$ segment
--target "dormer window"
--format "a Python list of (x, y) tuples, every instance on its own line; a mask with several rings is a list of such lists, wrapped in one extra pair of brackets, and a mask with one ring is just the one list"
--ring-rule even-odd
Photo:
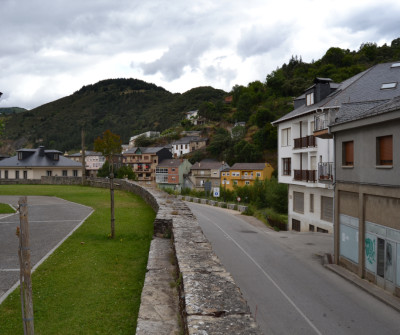
[(393, 89), (397, 87), (397, 82), (393, 82), (391, 83), (383, 83), (381, 87), (381, 89)]
[(23, 158), (23, 153), (22, 152), (18, 152), (18, 160), (22, 160)]
[(314, 104), (314, 94), (313, 92), (306, 95), (306, 105), (309, 106)]
[(58, 161), (59, 159), (59, 154), (58, 153), (54, 153), (53, 158), (54, 161)]

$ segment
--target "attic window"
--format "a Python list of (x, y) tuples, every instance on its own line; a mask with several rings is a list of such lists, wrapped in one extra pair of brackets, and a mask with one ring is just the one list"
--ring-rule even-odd
[(53, 159), (54, 161), (58, 161), (59, 159), (59, 154), (58, 153), (54, 153)]
[(381, 89), (392, 89), (397, 87), (397, 82), (393, 82), (391, 83), (383, 83), (381, 87)]
[(391, 68), (396, 68), (400, 67), (400, 63), (393, 63), (391, 66)]
[(306, 95), (306, 104), (307, 106), (315, 104), (314, 103), (314, 93), (310, 93)]
[(23, 153), (22, 152), (18, 152), (18, 160), (22, 160), (23, 158)]

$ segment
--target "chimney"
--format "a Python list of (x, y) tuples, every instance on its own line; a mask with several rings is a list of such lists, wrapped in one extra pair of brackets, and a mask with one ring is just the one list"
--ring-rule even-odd
[(39, 156), (42, 157), (45, 155), (45, 147), (43, 146), (39, 146)]

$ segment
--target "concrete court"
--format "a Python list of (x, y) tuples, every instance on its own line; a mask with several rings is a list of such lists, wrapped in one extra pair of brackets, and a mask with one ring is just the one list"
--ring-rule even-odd
[[(52, 251), (92, 213), (92, 208), (58, 198), (54, 197), (32, 196), (28, 196), (28, 218), (30, 233), (31, 265), (33, 270), (46, 258), (50, 255)], [(19, 280), (19, 269), (18, 250), (19, 240), (15, 233), (18, 225), (19, 227), (19, 212), (11, 215), (0, 215), (0, 304), (10, 292), (8, 292)], [(0, 203), (7, 203), (17, 209), (20, 196), (4, 196), (0, 195)]]

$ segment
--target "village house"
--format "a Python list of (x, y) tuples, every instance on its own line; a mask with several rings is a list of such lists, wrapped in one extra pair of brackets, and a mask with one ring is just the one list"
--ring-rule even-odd
[(216, 187), (220, 186), (221, 181), (220, 176), (221, 178), (221, 171), (227, 168), (230, 168), (228, 164), (224, 162), (220, 162), (212, 160), (203, 160), (194, 164), (193, 164), (190, 170), (190, 174), (189, 178), (193, 187), (197, 190), (204, 190), (205, 182), (210, 182), (212, 187)]
[[(89, 176), (93, 177), (97, 176), (97, 173), (99, 169), (103, 166), (106, 160), (106, 158), (99, 152), (89, 151), (85, 151), (85, 165), (86, 175)], [(74, 161), (81, 163), (82, 163), (82, 151), (68, 155), (64, 155)]]
[(172, 153), (174, 158), (176, 158), (194, 151), (205, 147), (208, 139), (195, 136), (186, 136), (176, 141), (172, 142)]
[(186, 159), (165, 159), (159, 163), (156, 168), (156, 181), (157, 185), (161, 188), (169, 188), (175, 190), (180, 190), (184, 185), (184, 176), (188, 175), (191, 167), (191, 163)]
[(82, 177), (82, 167), (81, 163), (76, 162), (63, 156), (62, 152), (55, 150), (45, 150), (45, 146), (41, 146), (36, 149), (21, 149), (17, 150), (17, 155), (0, 161), (0, 179), (25, 179), (29, 180), (40, 179), (45, 176), (74, 177)]

